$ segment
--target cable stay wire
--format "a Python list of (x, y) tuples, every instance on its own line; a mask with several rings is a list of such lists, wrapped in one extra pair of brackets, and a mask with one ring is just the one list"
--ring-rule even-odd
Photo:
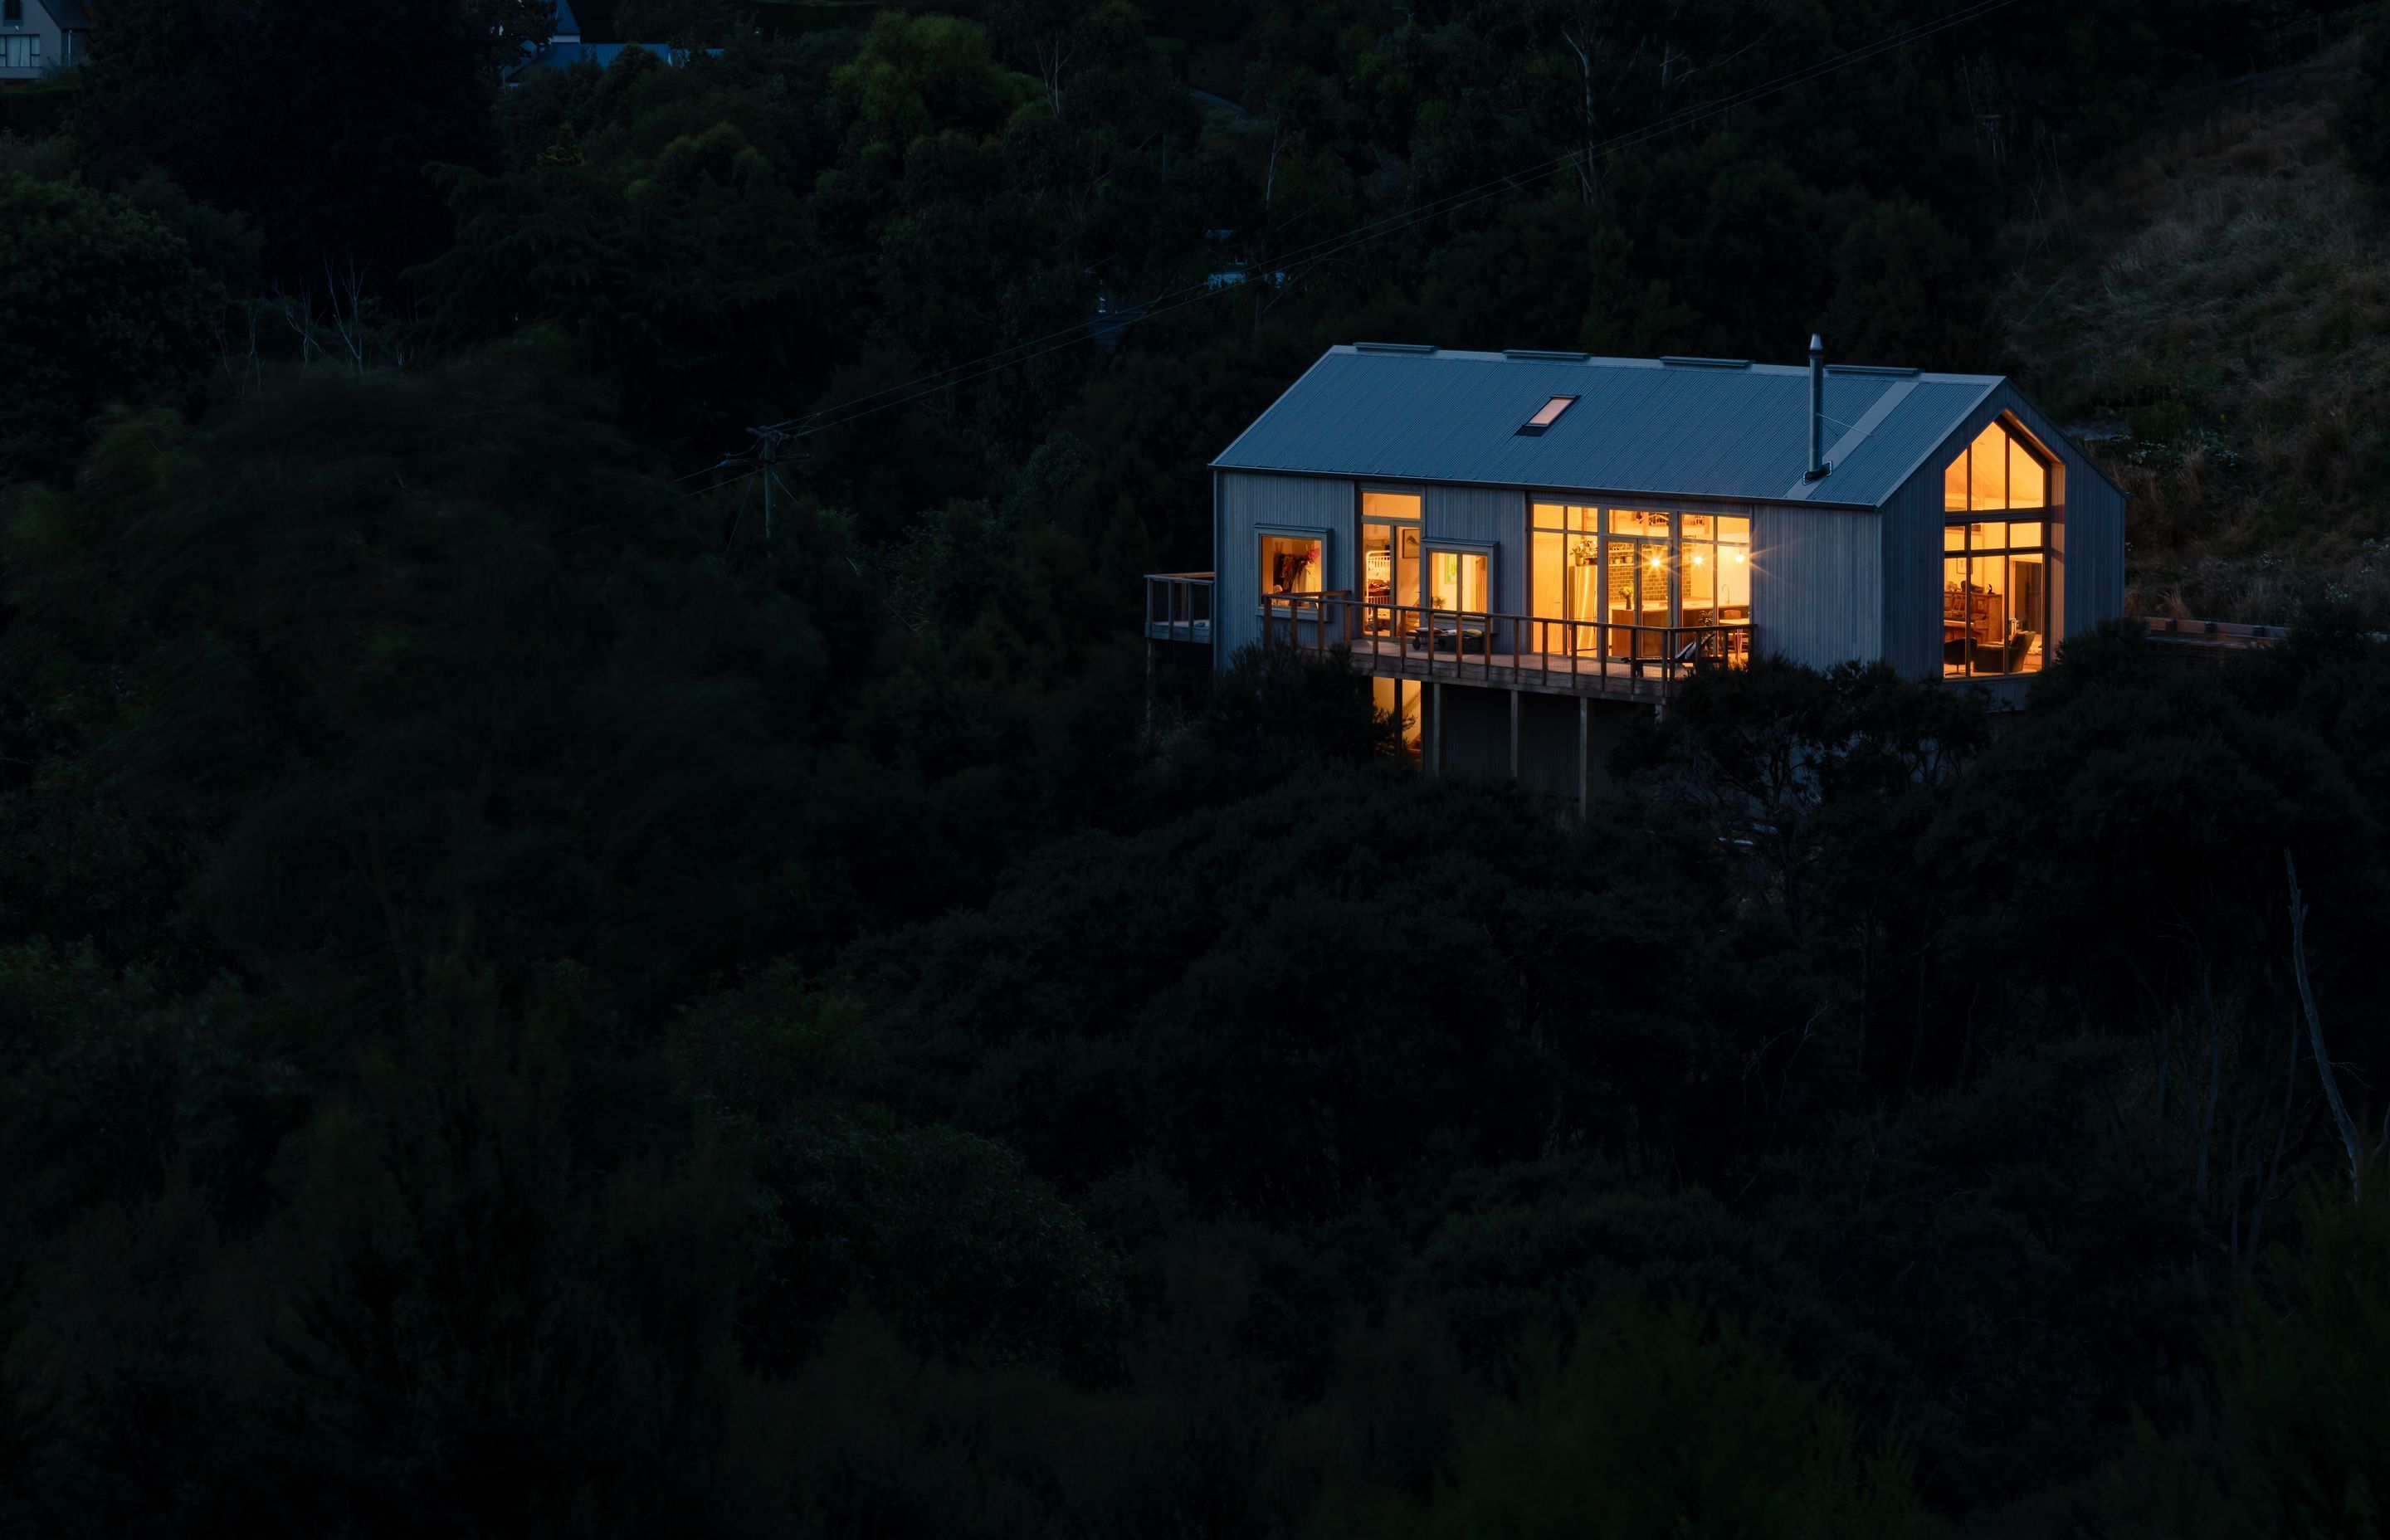
[[(1587, 160), (1604, 158), (1984, 18), (2015, 4), (2017, 0), (1975, 0), (1931, 21), (1917, 23), (1825, 59), (1816, 60), (1760, 83), (1674, 111), (1631, 130), (1420, 205), (1407, 208), (1271, 257), (1272, 267), (1311, 266), (1380, 238), (1387, 237)], [(1088, 320), (795, 417), (751, 430), (762, 439), (804, 438), (969, 383), (1087, 340), (1103, 328)], [(1105, 321), (1117, 330), (1234, 289), (1208, 279), (1163, 294), (1131, 311), (1121, 311)]]

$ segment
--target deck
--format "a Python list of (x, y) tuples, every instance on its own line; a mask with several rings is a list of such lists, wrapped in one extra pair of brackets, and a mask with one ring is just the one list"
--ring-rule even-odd
[(1149, 640), (1185, 642), (1209, 646), (1212, 638), (1211, 620), (1214, 575), (1212, 571), (1146, 574), (1145, 635)]
[[(1658, 700), (1702, 669), (1747, 665), (1756, 641), (1749, 624), (1669, 626), (1553, 620), (1493, 612), (1390, 605), (1354, 598), (1348, 592), (1265, 596), (1261, 629), (1269, 642), (1323, 655), (1342, 648), (1363, 675), (1574, 697)], [(1150, 640), (1208, 643), (1212, 640), (1213, 573), (1149, 573), (1144, 632)]]
[(1650, 700), (1660, 699), (1703, 666), (1742, 666), (1749, 657), (1750, 627), (1734, 627), (1731, 647), (1724, 655), (1705, 656), (1697, 650), (1686, 656), (1605, 657), (1589, 649), (1584, 653), (1469, 648), (1458, 655), (1448, 647), (1433, 649), (1380, 636), (1331, 637), (1324, 649), (1345, 646), (1354, 670), (1366, 675), (1521, 690), (1528, 693)]

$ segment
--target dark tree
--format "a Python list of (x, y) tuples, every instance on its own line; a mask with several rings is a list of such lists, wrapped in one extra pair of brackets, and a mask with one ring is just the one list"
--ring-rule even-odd
[(422, 171), (427, 162), (484, 163), (492, 155), (490, 41), (476, 31), (461, 0), (333, 0), (303, 5), (283, 0), (126, 0), (100, 10), (77, 131), (103, 186), (160, 168), (203, 202), (249, 213), (264, 239), (269, 274), (289, 288), (325, 281), (327, 261), (345, 271), (353, 260), (372, 287), (387, 289), (401, 271), (443, 249), (449, 236), (447, 210)]

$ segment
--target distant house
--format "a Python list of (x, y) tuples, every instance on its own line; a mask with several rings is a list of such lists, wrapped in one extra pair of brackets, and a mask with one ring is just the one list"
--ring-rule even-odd
[(529, 71), (543, 70), (565, 70), (586, 60), (604, 70), (627, 49), (645, 49), (671, 66), (686, 64), (687, 52), (664, 43), (597, 43), (585, 41), (570, 0), (555, 0), (555, 28), (547, 44), (533, 51), (524, 63), (508, 71), (508, 83), (517, 82)]
[(80, 0), (0, 0), (0, 89), (32, 83), (49, 70), (69, 68), (80, 63), (86, 50), (92, 20)]
[(1217, 668), (1253, 641), (1346, 651), (1432, 771), (1508, 777), (1581, 799), (1598, 788), (1603, 748), (1633, 711), (1651, 712), (1700, 667), (1737, 667), (1764, 653), (1815, 666), (1881, 660), (1908, 676), (1981, 687), (2012, 705), (2066, 637), (2122, 612), (2124, 493), (2007, 378), (1826, 365), (1815, 340), (1807, 368), (1706, 358), (1623, 359), (1549, 352), (1479, 353), (1369, 342), (1331, 348), (1213, 462), (1214, 571), (1149, 577), (1146, 628), (1150, 640), (1208, 645)]

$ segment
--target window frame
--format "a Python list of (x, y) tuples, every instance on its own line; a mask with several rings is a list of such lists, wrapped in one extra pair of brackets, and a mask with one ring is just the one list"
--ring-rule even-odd
[[(2002, 408), (1965, 435), (1953, 456), (1943, 462), (1943, 510), (1940, 557), (1943, 584), (1943, 656), (1935, 676), (1949, 681), (1972, 681), (2036, 674), (2046, 670), (2053, 655), (2051, 618), (2059, 602), (2057, 587), (2063, 511), (2063, 465), (2012, 412)], [(2026, 631), (2038, 637), (2039, 657), (2012, 668), (1977, 669), (1972, 598), (1962, 598), (1958, 637), (1951, 635), (1950, 594), (1974, 595), (1977, 562), (1997, 559), (2002, 566), (2000, 598), (2009, 631), (2000, 645)], [(1976, 484), (1972, 457), (1975, 445), (1997, 428), (2006, 446), (2000, 483), (2004, 494), (1999, 507), (1975, 507)], [(2034, 559), (2040, 571), (2037, 611), (2026, 624), (2017, 623), (2014, 563), (2019, 557)], [(2023, 505), (2013, 495), (2021, 456), (2038, 471), (2040, 501)], [(1950, 507), (1950, 472), (1966, 465), (1966, 507)], [(1976, 545), (1972, 530), (1998, 524), (2004, 533), (1998, 545)], [(2016, 545), (2011, 533), (2020, 524), (2035, 525), (2039, 534), (2035, 543)], [(1949, 587), (1949, 563), (1962, 562), (1961, 589)], [(1955, 550), (1949, 543), (1953, 530), (1966, 531)], [(1955, 669), (1949, 653), (1954, 645), (1962, 648)]]
[[(1942, 679), (1969, 681), (2037, 674), (2047, 669), (2051, 656), (2049, 619), (2054, 599), (2055, 553), (2051, 544), (2051, 523), (2046, 508), (2019, 510), (2041, 515), (2032, 520), (1996, 520), (1975, 517), (1946, 518), (1943, 524), (1942, 573), (1944, 578), (1943, 659), (1937, 676)], [(1994, 591), (1974, 584), (1978, 560), (2000, 562), (2004, 584), (1998, 592), (2009, 629), (1998, 645), (2005, 648), (2015, 635), (2029, 632), (2037, 638), (2041, 654), (2028, 665), (2023, 657), (2017, 666), (1978, 670), (1971, 595)], [(2013, 566), (2018, 557), (2033, 558), (2040, 571), (2037, 610), (2029, 626), (2017, 623)], [(2018, 545), (2004, 537), (1998, 545), (1976, 545), (1971, 534), (1975, 526), (1998, 523), (2006, 531), (2019, 524), (2034, 524), (2040, 532), (2038, 544)], [(1962, 563), (1962, 602), (1970, 610), (1957, 618), (1962, 634), (1951, 636), (1949, 567), (1954, 560)], [(1950, 530), (1971, 531), (1955, 551), (1948, 545)], [(1963, 643), (1959, 667), (1953, 668), (1949, 648)]]
[(1294, 596), (1307, 594), (1316, 598), (1329, 592), (1328, 578), (1332, 558), (1331, 531), (1330, 527), (1259, 521), (1252, 527), (1256, 560), (1256, 614), (1266, 618), (1272, 611), (1271, 598), (1294, 597), (1274, 595), (1267, 585), (1269, 576), (1265, 561), (1265, 542), (1271, 539), (1313, 541), (1317, 546), (1318, 588), (1293, 591)]
[[(1742, 549), (1747, 566), (1755, 564), (1753, 556), (1756, 529), (1755, 508), (1748, 503), (1714, 504), (1644, 497), (1573, 501), (1569, 494), (1529, 494), (1525, 500), (1526, 599), (1529, 621), (1567, 621), (1581, 625), (1606, 626), (1613, 545), (1659, 549), (1667, 576), (1666, 628), (1684, 628), (1685, 520), (1696, 518), (1711, 520), (1713, 533), (1693, 543), (1712, 550)], [(1563, 562), (1572, 542), (1582, 539), (1594, 544), (1599, 608), (1593, 616), (1537, 614), (1536, 610), (1538, 536), (1558, 536)], [(1622, 513), (1665, 517), (1666, 533), (1612, 533), (1612, 516)], [(1740, 542), (1719, 539), (1718, 525), (1728, 519), (1741, 522), (1745, 537)], [(1704, 622), (1710, 627), (1747, 629), (1754, 622), (1747, 611), (1741, 619)], [(1564, 611), (1574, 607), (1565, 571), (1561, 584)], [(1542, 508), (1558, 509), (1560, 523), (1548, 522), (1538, 516)]]
[(1529, 418), (1517, 429), (1515, 436), (1540, 437), (1565, 416), (1583, 397), (1577, 394), (1557, 395), (1548, 398)]
[[(1499, 543), (1454, 538), (1441, 539), (1423, 533), (1421, 544), (1421, 579), (1420, 610), (1434, 613), (1454, 613), (1463, 615), (1497, 615), (1493, 601), (1498, 590)], [(1486, 603), (1477, 610), (1459, 604), (1447, 610), (1433, 602), (1434, 581), (1433, 571), (1434, 558), (1440, 554), (1483, 557), (1485, 563), (1484, 584)]]
[[(1956, 521), (1979, 521), (1974, 515), (2039, 510), (2047, 523), (2060, 505), (2053, 495), (2061, 481), (2061, 467), (2056, 457), (2048, 452), (2011, 413), (2002, 410), (1967, 435), (1955, 456), (1943, 463), (1943, 514), (1946, 524)], [(2035, 465), (2040, 473), (2042, 495), (2038, 503), (2021, 505), (2008, 498), (1998, 508), (1974, 505), (1975, 487), (1971, 453), (1986, 432), (1995, 428), (2000, 429), (2010, 453), (2003, 468), (2003, 488), (2015, 486), (2014, 464), (2019, 454)], [(1961, 462), (1969, 463), (1966, 505), (1962, 509), (1950, 507), (1947, 474)]]
[[(1351, 525), (1355, 547), (1354, 597), (1360, 604), (1363, 628), (1372, 629), (1374, 618), (1383, 616), (1387, 632), (1401, 630), (1401, 614), (1423, 610), (1427, 578), (1425, 484), (1355, 481)], [(1372, 524), (1387, 524), (1394, 545), (1391, 555), (1394, 578), (1390, 582), (1390, 591), (1399, 584), (1402, 531), (1412, 530), (1420, 535), (1418, 585), (1408, 596), (1394, 591), (1386, 604), (1373, 607), (1368, 598), (1366, 574), (1362, 565), (1368, 558), (1367, 527)], [(1408, 516), (1369, 512), (1368, 497), (1373, 494), (1411, 499), (1418, 511)]]

